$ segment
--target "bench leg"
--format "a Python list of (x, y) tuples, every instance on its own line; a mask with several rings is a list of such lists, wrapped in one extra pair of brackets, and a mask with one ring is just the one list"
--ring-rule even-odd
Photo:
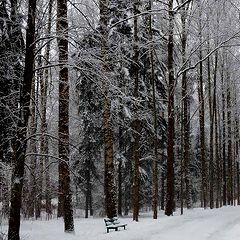
[(107, 227), (107, 233), (109, 233), (109, 229)]
[(118, 228), (115, 228), (115, 231), (118, 231)]

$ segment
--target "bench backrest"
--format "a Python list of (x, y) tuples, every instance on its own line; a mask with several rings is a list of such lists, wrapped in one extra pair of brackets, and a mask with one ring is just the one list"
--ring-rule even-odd
[(104, 219), (105, 225), (108, 226), (117, 224), (121, 223), (117, 220), (119, 219), (115, 217), (114, 218), (110, 218)]

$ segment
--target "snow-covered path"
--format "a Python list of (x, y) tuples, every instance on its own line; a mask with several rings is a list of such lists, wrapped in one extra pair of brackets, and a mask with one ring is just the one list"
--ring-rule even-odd
[[(63, 224), (62, 220), (41, 221), (23, 221), (21, 231), (22, 239), (25, 240), (240, 240), (240, 207), (225, 207), (220, 209), (208, 210), (197, 209), (186, 211), (182, 217), (177, 214), (173, 217), (167, 217), (162, 214), (160, 215), (158, 220), (153, 220), (149, 214), (143, 214), (138, 223), (132, 221), (131, 218), (127, 218), (119, 219), (123, 222), (128, 224), (127, 229), (116, 232), (105, 233), (105, 228), (103, 220), (99, 218), (81, 219), (75, 219), (75, 234), (67, 234), (63, 233)], [(6, 231), (6, 226), (2, 226), (0, 230)]]

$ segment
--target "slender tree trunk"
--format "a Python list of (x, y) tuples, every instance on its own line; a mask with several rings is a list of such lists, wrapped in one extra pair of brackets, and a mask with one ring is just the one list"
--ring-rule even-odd
[(228, 205), (232, 205), (233, 203), (233, 195), (232, 197), (233, 191), (233, 187), (232, 189), (233, 181), (233, 175), (232, 177), (233, 172), (233, 168), (232, 163), (233, 163), (232, 156), (232, 122), (231, 117), (232, 119), (231, 100), (230, 79), (229, 73), (227, 73), (227, 96), (227, 136), (227, 143), (228, 157), (227, 155), (228, 160), (227, 179), (227, 197)]
[[(36, 213), (35, 215), (36, 219), (40, 218), (41, 216), (42, 205), (43, 191), (43, 184), (44, 164), (44, 160), (42, 156), (39, 157), (38, 171), (36, 175), (37, 176), (37, 180), (36, 182), (37, 186), (36, 209)], [(42, 108), (43, 100), (42, 92), (43, 76), (43, 71), (44, 70), (40, 69), (37, 73), (37, 79), (36, 86), (37, 84), (36, 91), (36, 95), (37, 99), (36, 103), (37, 103), (36, 107), (38, 107), (38, 98), (39, 94), (41, 96), (40, 100), (41, 108)], [(42, 56), (39, 55), (37, 60), (39, 69), (42, 68), (43, 64), (42, 60)], [(42, 147), (42, 139), (43, 137), (41, 135), (40, 154), (44, 153), (43, 152)], [(41, 125), (41, 131), (43, 131), (42, 126), (42, 122)], [(39, 83), (41, 87), (39, 92)], [(41, 115), (43, 110), (43, 109), (41, 109)]]
[(221, 82), (222, 100), (222, 143), (223, 141), (222, 148), (222, 157), (223, 181), (223, 205), (226, 206), (227, 204), (227, 181), (226, 164), (226, 127), (225, 106), (225, 94), (224, 75), (224, 62), (222, 63)]
[[(35, 213), (36, 205), (36, 173), (37, 161), (37, 157), (35, 156), (31, 156), (30, 163), (30, 174), (29, 179), (30, 185), (28, 201), (28, 217), (33, 218)], [(36, 106), (38, 106), (38, 97), (36, 94), (35, 85), (35, 79), (33, 79), (32, 84), (32, 93), (31, 98), (32, 96), (31, 109), (32, 109), (30, 125), (30, 131), (29, 129), (30, 134), (34, 136), (36, 134), (37, 130), (37, 119)], [(37, 149), (35, 137), (33, 137), (30, 141), (30, 147), (29, 147), (31, 152), (37, 152)]]
[(12, 178), (11, 199), (10, 213), (8, 235), (8, 240), (19, 240), (20, 238), (19, 234), (20, 226), (20, 211), (21, 207), (22, 193), (24, 173), (25, 157), (27, 144), (26, 139), (28, 122), (30, 114), (30, 101), (32, 82), (33, 77), (34, 55), (35, 26), (36, 6), (36, 0), (30, 0), (28, 7), (28, 15), (26, 35), (26, 43), (25, 64), (23, 84), (21, 91), (20, 100), (20, 112), (19, 121), (17, 125), (17, 137), (15, 145), (14, 167), (13, 172)]
[[(183, 108), (182, 113), (182, 123), (183, 127), (182, 128), (183, 132), (182, 136), (183, 140), (182, 151), (183, 155), (182, 166), (182, 177), (184, 180), (184, 186), (182, 186), (182, 191), (183, 193), (185, 188), (185, 192), (184, 197), (187, 208), (191, 208), (191, 203), (190, 182), (190, 174), (189, 170), (190, 156), (189, 157), (190, 151), (190, 140), (189, 142), (190, 127), (189, 108), (189, 100), (187, 83), (187, 72), (184, 72), (182, 76), (182, 99), (183, 103), (182, 104)], [(182, 61), (183, 67), (187, 67), (184, 65), (186, 61), (187, 34), (186, 23), (186, 22), (188, 7), (190, 6), (186, 5), (188, 6), (183, 7), (182, 14), (181, 13), (182, 31), (181, 37), (182, 49)]]
[(90, 171), (89, 167), (90, 169), (90, 165), (88, 162), (86, 172), (86, 179), (87, 183), (86, 185), (86, 189), (85, 198), (86, 196), (85, 203), (85, 218), (88, 218), (89, 212), (90, 198), (91, 188), (90, 184), (91, 185), (90, 181), (91, 179)]
[(65, 64), (61, 68), (59, 72), (59, 125), (58, 129), (59, 137), (59, 158), (61, 159), (59, 163), (59, 182), (60, 187), (59, 196), (62, 202), (63, 210), (64, 223), (65, 227), (65, 232), (73, 232), (74, 230), (73, 214), (72, 205), (72, 196), (70, 186), (69, 154), (69, 91), (68, 68), (67, 66), (68, 62), (68, 35), (67, 0), (58, 0), (57, 11), (57, 31), (58, 37), (59, 59), (59, 64)]
[[(49, 218), (52, 213), (51, 204), (51, 197), (50, 184), (49, 163), (49, 157), (47, 157), (48, 151), (48, 141), (47, 136), (43, 135), (47, 133), (47, 125), (46, 116), (47, 110), (46, 112), (47, 104), (47, 95), (48, 89), (49, 75), (49, 70), (47, 67), (45, 70), (44, 81), (41, 87), (42, 102), (41, 107), (42, 105), (42, 123), (41, 125), (43, 136), (41, 140), (41, 145), (42, 153), (46, 155), (44, 159), (45, 161), (45, 192), (46, 206), (46, 210), (47, 218)], [(54, 0), (50, 0), (49, 3), (48, 14), (48, 18), (47, 35), (49, 36), (51, 35), (52, 21), (52, 11)], [(50, 60), (50, 54), (51, 42), (49, 41), (46, 46), (45, 58), (46, 60), (46, 65), (49, 64)]]
[(209, 91), (209, 106), (210, 124), (210, 133), (209, 140), (210, 138), (209, 151), (209, 191), (209, 199), (210, 209), (213, 209), (214, 207), (214, 200), (213, 196), (214, 190), (213, 185), (214, 187), (214, 161), (213, 146), (213, 142), (214, 124), (214, 102), (212, 104), (212, 89), (210, 67), (210, 60), (208, 57), (208, 73)]
[[(219, 154), (219, 150), (218, 145), (219, 147), (218, 130), (218, 126), (217, 101), (217, 78), (218, 60), (218, 52), (215, 53), (214, 79), (214, 83), (213, 88), (214, 86), (213, 101), (213, 109), (212, 107), (213, 120), (215, 124), (215, 129), (214, 127), (215, 133), (215, 154), (216, 172), (216, 177), (215, 175), (216, 183), (216, 208), (219, 208), (220, 194), (220, 167)], [(214, 169), (214, 167), (212, 170), (214, 175)], [(213, 183), (214, 181), (214, 176), (213, 177)]]
[[(154, 142), (154, 150), (153, 171), (153, 177), (152, 196), (153, 215), (153, 219), (157, 219), (158, 211), (158, 166), (157, 162), (158, 158), (158, 146), (157, 131), (157, 120), (156, 99), (156, 95), (154, 69), (154, 51), (152, 43), (150, 46), (150, 64), (151, 76), (150, 74), (152, 89), (152, 98), (153, 104), (152, 109), (153, 113), (154, 131), (153, 144)], [(152, 20), (152, 16), (150, 13), (149, 18), (149, 40), (151, 44), (153, 41)], [(151, 12), (152, 6), (152, 0), (149, 0), (149, 9)]]
[[(164, 160), (164, 132), (162, 129), (161, 136), (162, 134), (161, 145), (161, 153), (162, 157), (161, 155), (162, 162), (161, 179), (161, 201), (160, 206), (161, 210), (164, 210), (165, 208), (165, 175), (163, 170)], [(164, 112), (162, 112), (162, 119), (164, 119)]]
[(215, 150), (216, 168), (216, 208), (218, 208), (220, 207), (221, 189), (220, 190), (221, 182), (221, 169), (220, 165), (219, 146), (219, 138), (218, 125), (218, 121), (217, 106), (215, 108)]
[(174, 27), (174, 14), (172, 10), (173, 8), (173, 0), (169, 0), (168, 3), (169, 27), (168, 50), (168, 139), (167, 154), (168, 158), (167, 163), (167, 182), (166, 201), (166, 205), (165, 214), (168, 216), (173, 215), (174, 205), (174, 141), (175, 135), (174, 126), (175, 122), (174, 113), (174, 90), (175, 86), (174, 75), (174, 61), (173, 57), (174, 45), (173, 41)]
[[(133, 149), (133, 184), (132, 191), (133, 215), (133, 219), (134, 221), (138, 221), (139, 212), (140, 192), (140, 181), (139, 162), (140, 154), (139, 150), (140, 146), (140, 123), (138, 115), (138, 103), (135, 103), (135, 118), (133, 124), (133, 134), (134, 138)], [(133, 75), (134, 77), (134, 94), (135, 99), (138, 99), (139, 95), (139, 48), (138, 43), (139, 45), (138, 30), (138, 18), (136, 15), (134, 18), (134, 36), (133, 43), (134, 59), (133, 57), (134, 65)], [(133, 8), (134, 8), (134, 15), (138, 14), (138, 12), (139, 0), (135, 0)]]
[[(204, 99), (203, 82), (203, 64), (204, 63), (200, 62), (199, 67), (198, 91), (199, 103), (199, 115), (200, 135), (200, 140), (201, 164), (202, 170), (201, 168), (202, 176), (202, 185), (201, 190), (203, 207), (207, 209), (207, 170), (205, 154), (205, 103)], [(201, 10), (199, 6), (200, 15), (199, 18), (199, 38), (200, 42), (199, 57), (200, 61), (202, 59), (202, 29), (201, 14)]]
[(239, 178), (240, 171), (239, 167), (239, 163), (237, 160), (237, 205), (240, 205), (240, 176)]
[[(104, 132), (105, 162), (105, 178), (104, 182), (105, 200), (105, 206), (107, 217), (110, 218), (116, 216), (116, 192), (114, 180), (114, 170), (113, 147), (113, 129), (111, 117), (111, 100), (109, 94), (109, 86), (108, 79), (104, 79), (103, 82), (104, 104), (103, 122), (104, 128)], [(108, 39), (109, 31), (108, 33), (109, 10), (109, 0), (100, 0), (100, 18), (99, 23), (100, 21), (101, 37), (101, 56), (102, 58), (104, 75), (107, 77), (110, 70), (109, 65), (109, 61), (108, 56), (109, 52)]]
[(118, 167), (118, 215), (121, 216), (122, 216), (122, 160), (123, 159), (119, 160)]

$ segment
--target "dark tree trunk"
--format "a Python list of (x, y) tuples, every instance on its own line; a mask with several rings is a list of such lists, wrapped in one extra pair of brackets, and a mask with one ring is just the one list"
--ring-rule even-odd
[(237, 162), (237, 205), (240, 205), (240, 176), (239, 178), (240, 171), (239, 166), (239, 162)]
[(231, 81), (230, 78), (229, 73), (227, 73), (227, 96), (227, 129), (228, 127), (227, 136), (227, 147), (228, 153), (227, 157), (228, 161), (227, 178), (227, 197), (228, 205), (233, 205), (233, 169), (232, 162), (233, 164), (232, 153), (232, 122), (231, 117), (232, 119), (232, 113), (231, 109), (232, 105), (231, 103), (232, 97), (231, 99), (230, 81)]
[[(205, 155), (205, 103), (204, 99), (203, 82), (203, 65), (202, 60), (199, 65), (199, 73), (198, 86), (199, 108), (199, 116), (200, 136), (200, 140), (201, 168), (202, 181), (201, 192), (201, 198), (202, 206), (207, 209), (207, 198), (208, 200), (207, 191), (207, 167)], [(202, 58), (202, 29), (201, 14), (201, 10), (199, 5), (199, 39), (200, 43), (199, 56), (200, 61)]]
[[(46, 206), (46, 210), (47, 218), (49, 219), (52, 213), (51, 204), (51, 197), (50, 184), (49, 163), (49, 157), (47, 156), (48, 152), (48, 140), (46, 135), (47, 131), (46, 111), (47, 103), (47, 96), (48, 88), (49, 76), (50, 76), (48, 67), (45, 70), (44, 81), (41, 87), (42, 103), (42, 124), (41, 126), (43, 135), (41, 141), (41, 145), (42, 153), (45, 154), (44, 161), (45, 159), (45, 192)], [(52, 11), (54, 0), (49, 0), (48, 18), (47, 35), (50, 37), (52, 25)], [(46, 65), (48, 65), (50, 61), (50, 54), (51, 42), (49, 41), (46, 46), (45, 58), (46, 60)]]
[[(152, 88), (152, 110), (154, 126), (154, 134), (153, 138), (154, 152), (154, 158), (152, 166), (153, 176), (152, 197), (153, 215), (153, 219), (157, 219), (158, 211), (158, 166), (157, 162), (158, 158), (158, 149), (157, 128), (157, 119), (156, 100), (156, 96), (154, 66), (154, 49), (152, 43), (150, 46), (150, 70), (151, 72), (150, 77)], [(152, 17), (151, 13), (149, 16), (149, 42), (153, 42), (152, 18)], [(149, 9), (151, 12), (152, 6), (152, 0), (149, 0)]]
[(175, 88), (174, 73), (174, 61), (173, 57), (174, 47), (173, 37), (174, 31), (174, 14), (172, 10), (173, 8), (173, 0), (169, 0), (168, 3), (169, 23), (169, 27), (168, 50), (168, 136), (167, 157), (168, 155), (167, 164), (167, 182), (166, 201), (166, 205), (165, 214), (168, 216), (173, 215), (174, 207), (174, 144), (175, 132), (174, 127), (175, 123), (174, 112), (174, 92)]
[(92, 154), (89, 154), (87, 162), (87, 166), (85, 172), (86, 170), (85, 174), (86, 178), (86, 189), (85, 198), (86, 196), (85, 205), (85, 218), (88, 218), (89, 214), (90, 203), (91, 197), (91, 176), (90, 167), (90, 163), (91, 159), (90, 161), (91, 156), (90, 155)]
[(222, 100), (222, 161), (223, 183), (223, 205), (226, 206), (227, 204), (227, 181), (226, 166), (227, 162), (226, 164), (226, 127), (225, 104), (226, 100), (225, 99), (225, 94), (224, 75), (224, 62), (222, 63), (221, 82)]
[[(209, 140), (210, 138), (209, 151), (209, 199), (210, 209), (213, 209), (214, 207), (214, 200), (213, 196), (214, 192), (214, 161), (213, 146), (213, 142), (214, 124), (214, 101), (212, 103), (212, 91), (211, 80), (211, 76), (210, 58), (208, 58), (208, 63), (207, 61), (208, 69), (208, 75), (209, 93), (209, 106), (210, 124), (210, 133)], [(208, 48), (209, 49), (209, 45)], [(207, 50), (209, 51), (211, 50)]]
[(65, 228), (65, 232), (73, 232), (74, 230), (73, 214), (72, 205), (72, 196), (70, 186), (69, 154), (69, 91), (68, 68), (67, 66), (68, 62), (68, 37), (67, 0), (58, 0), (57, 13), (57, 30), (58, 38), (59, 58), (59, 62), (61, 65), (59, 75), (59, 139), (59, 158), (61, 159), (59, 162), (59, 182), (60, 188), (59, 195), (62, 206), (64, 221)]
[[(36, 206), (36, 213), (35, 215), (36, 219), (40, 218), (41, 216), (42, 205), (43, 191), (43, 175), (44, 171), (43, 167), (44, 165), (44, 161), (43, 156), (40, 156), (39, 159), (38, 170), (36, 175), (37, 177), (36, 185), (37, 183)], [(38, 105), (38, 95), (41, 94), (40, 103), (42, 108), (43, 100), (42, 102), (43, 96), (42, 97), (43, 75), (43, 70), (41, 69), (43, 65), (42, 58), (42, 56), (38, 56), (37, 63), (38, 61), (38, 68), (40, 68), (37, 73), (37, 83), (36, 81), (37, 89), (36, 87), (37, 107)], [(42, 141), (43, 136), (41, 136), (40, 153), (41, 154), (43, 154), (42, 144), (43, 140)], [(42, 122), (41, 125), (41, 131), (45, 131), (42, 128)], [(39, 89), (39, 83), (41, 86), (40, 92)], [(41, 115), (43, 110), (41, 108)], [(43, 117), (44, 119), (44, 114)]]
[[(30, 163), (30, 171), (29, 182), (31, 183), (29, 186), (28, 208), (28, 217), (33, 218), (35, 213), (36, 207), (36, 177), (37, 157), (35, 156), (31, 156)], [(35, 79), (33, 79), (32, 84), (32, 92), (31, 99), (32, 97), (31, 108), (32, 109), (31, 116), (29, 133), (34, 136), (36, 134), (37, 130), (37, 117), (36, 106), (38, 106), (38, 96), (36, 95), (35, 88), (36, 82), (35, 84)], [(30, 140), (30, 151), (34, 153), (38, 152), (37, 151), (36, 141), (34, 137)]]
[[(111, 117), (111, 100), (109, 94), (109, 87), (108, 80), (103, 79), (104, 108), (103, 116), (104, 134), (104, 145), (105, 151), (104, 156), (105, 162), (104, 160), (105, 168), (104, 166), (105, 176), (104, 182), (105, 200), (105, 204), (106, 214), (108, 218), (112, 218), (117, 215), (116, 208), (116, 192), (114, 180), (114, 170), (113, 147), (113, 129)], [(109, 70), (110, 72), (109, 65), (109, 61), (108, 56), (109, 52), (108, 39), (108, 29), (109, 13), (109, 0), (100, 0), (99, 7), (100, 5), (100, 21), (99, 19), (100, 24), (101, 42), (101, 55), (103, 64), (103, 68), (104, 74), (108, 76)]]
[(18, 123), (17, 136), (15, 147), (14, 166), (12, 178), (11, 199), (10, 213), (8, 235), (8, 240), (19, 240), (20, 238), (19, 234), (20, 226), (20, 211), (21, 207), (22, 193), (24, 173), (25, 157), (27, 144), (26, 140), (28, 121), (30, 114), (30, 101), (32, 82), (33, 77), (34, 55), (35, 26), (36, 6), (36, 0), (30, 0), (28, 7), (28, 15), (26, 35), (26, 45), (25, 64), (23, 84), (20, 95), (20, 114)]
[[(134, 138), (133, 147), (133, 183), (132, 192), (133, 214), (133, 219), (134, 221), (138, 221), (139, 212), (140, 192), (140, 181), (139, 162), (140, 154), (139, 150), (140, 142), (140, 123), (138, 113), (138, 102), (137, 104), (136, 102), (134, 112), (135, 110), (135, 118), (133, 124), (133, 134)], [(139, 95), (139, 49), (138, 45), (139, 41), (138, 34), (138, 18), (136, 15), (134, 18), (134, 32), (133, 43), (134, 59), (133, 57), (134, 65), (133, 73), (134, 79), (134, 94), (135, 99), (138, 99)], [(135, 0), (133, 8), (135, 16), (138, 12), (139, 0)]]
[[(215, 156), (216, 172), (216, 176), (213, 176), (213, 181), (213, 182), (216, 182), (216, 208), (219, 208), (220, 194), (220, 170), (219, 151), (218, 147), (219, 145), (218, 130), (218, 126), (217, 101), (217, 78), (218, 60), (218, 52), (215, 53), (214, 79), (214, 83), (213, 88), (214, 88), (213, 99), (213, 107), (212, 111), (213, 115), (213, 121), (215, 124)], [(215, 175), (214, 172), (214, 167), (213, 170), (213, 175)], [(214, 180), (215, 178), (217, 180), (215, 181)]]
[[(185, 199), (185, 203), (187, 207), (187, 208), (191, 208), (191, 202), (190, 181), (190, 174), (189, 170), (190, 156), (189, 157), (190, 151), (190, 132), (189, 101), (188, 89), (187, 72), (184, 72), (182, 76), (182, 99), (183, 103), (182, 104), (183, 108), (182, 113), (182, 125), (183, 135), (182, 133), (183, 143), (182, 149), (183, 157), (182, 164), (181, 162), (182, 171), (181, 178), (182, 176), (181, 184), (183, 185), (182, 181), (184, 178), (184, 186), (181, 187), (182, 191), (184, 192), (184, 196), (181, 196)], [(182, 46), (182, 61), (183, 67), (187, 67), (185, 65), (186, 59), (187, 37), (187, 29), (186, 25), (187, 15), (189, 5), (188, 5), (184, 7), (183, 8), (181, 16), (182, 28), (181, 40)]]
[[(122, 159), (120, 159), (118, 165), (118, 215), (121, 216), (122, 216)], [(122, 137), (121, 134), (120, 137)], [(120, 150), (121, 152), (121, 147)]]

